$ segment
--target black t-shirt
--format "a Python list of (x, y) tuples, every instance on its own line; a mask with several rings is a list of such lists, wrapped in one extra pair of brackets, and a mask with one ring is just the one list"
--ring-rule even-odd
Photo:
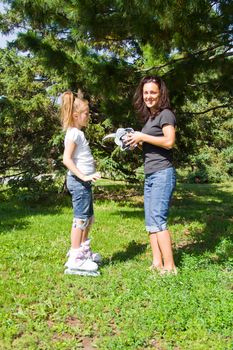
[[(172, 150), (168, 150), (161, 147), (157, 146), (144, 142), (143, 145), (143, 150), (144, 170), (145, 174), (149, 174), (167, 168), (172, 167)], [(142, 129), (142, 132), (149, 135), (159, 137), (164, 136), (162, 130), (163, 126), (167, 125), (171, 125), (175, 127), (176, 123), (176, 118), (172, 111), (166, 109), (161, 112), (154, 118), (149, 118), (148, 120)]]

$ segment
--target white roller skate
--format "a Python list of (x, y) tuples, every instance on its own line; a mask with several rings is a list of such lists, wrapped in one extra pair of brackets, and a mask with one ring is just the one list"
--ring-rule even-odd
[(86, 276), (99, 276), (100, 274), (98, 270), (98, 265), (94, 262), (86, 257), (83, 251), (82, 247), (78, 249), (71, 249), (68, 253), (68, 259), (65, 265), (66, 269), (64, 273), (67, 274), (72, 274)]
[(102, 260), (101, 254), (92, 252), (90, 245), (91, 239), (87, 239), (86, 241), (81, 244), (81, 246), (83, 249), (83, 250), (85, 257), (89, 259), (98, 264), (100, 264)]

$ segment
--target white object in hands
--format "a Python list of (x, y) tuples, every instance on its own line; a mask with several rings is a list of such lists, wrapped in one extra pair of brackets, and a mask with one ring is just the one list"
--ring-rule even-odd
[(127, 137), (129, 133), (134, 133), (134, 129), (130, 128), (118, 128), (116, 132), (117, 133), (112, 133), (108, 135), (107, 135), (103, 138), (103, 142), (104, 141), (109, 138), (114, 138), (114, 142), (119, 146), (120, 146), (121, 150), (130, 150), (132, 149), (131, 146), (126, 144), (127, 142)]

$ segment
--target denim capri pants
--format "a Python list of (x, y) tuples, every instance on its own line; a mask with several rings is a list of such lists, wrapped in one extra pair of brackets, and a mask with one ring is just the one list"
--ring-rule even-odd
[(176, 173), (174, 167), (168, 167), (170, 168), (163, 169), (150, 174), (146, 174), (145, 178), (144, 187), (144, 201), (145, 219), (146, 231), (153, 233), (163, 231), (167, 229), (167, 221), (170, 203), (173, 191), (174, 191), (176, 183)]
[(91, 181), (85, 182), (81, 180), (77, 177), (74, 175), (68, 175), (67, 178), (67, 187), (71, 195), (72, 199), (73, 212), (74, 216), (74, 220), (78, 219), (82, 220), (86, 223), (94, 214), (93, 205), (92, 184)]

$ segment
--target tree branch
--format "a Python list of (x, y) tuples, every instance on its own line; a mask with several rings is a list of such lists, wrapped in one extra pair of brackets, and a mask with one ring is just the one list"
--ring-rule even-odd
[(213, 107), (210, 108), (200, 112), (190, 112), (180, 113), (182, 114), (195, 115), (199, 115), (207, 113), (211, 111), (217, 110), (218, 109), (232, 107), (230, 104), (224, 104), (226, 105), (221, 105)]
[[(173, 59), (166, 63), (156, 66), (152, 66), (152, 67), (139, 70), (136, 71), (138, 72), (148, 72), (154, 69), (159, 70), (162, 68), (163, 68), (170, 65), (176, 64), (177, 62), (186, 60), (196, 57), (194, 56), (202, 55), (206, 53), (216, 49), (223, 46), (222, 44), (217, 44), (213, 46), (206, 49), (204, 49), (197, 51), (193, 53), (189, 53), (186, 57), (176, 58), (178, 59)], [(208, 59), (212, 59), (221, 55), (223, 54), (220, 54), (216, 56), (212, 56)], [(227, 52), (224, 56), (228, 56)], [(233, 55), (231, 54), (233, 53), (229, 53), (229, 56)]]
[(22, 172), (11, 175), (1, 176), (0, 179), (0, 183), (4, 183), (4, 180), (9, 179), (9, 180), (13, 178), (15, 178), (22, 175), (27, 173), (29, 171), (27, 170), (23, 171)]

